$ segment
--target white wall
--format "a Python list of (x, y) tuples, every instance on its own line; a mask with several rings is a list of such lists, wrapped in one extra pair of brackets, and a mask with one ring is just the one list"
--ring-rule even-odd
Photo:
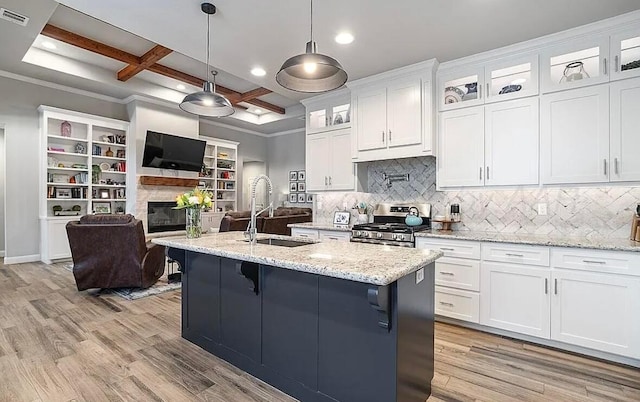
[(274, 185), (274, 194), (278, 196), (277, 205), (288, 204), (289, 182), (289, 171), (296, 170), (305, 170), (305, 131), (272, 137), (268, 139), (268, 159), (269, 163), (268, 170), (268, 174)]
[[(203, 136), (222, 139), (239, 142), (238, 151), (237, 166), (243, 166), (245, 161), (261, 162), (268, 163), (267, 138), (221, 126), (213, 125), (205, 121), (200, 121), (200, 135)], [(244, 182), (244, 175), (241, 168), (238, 170), (236, 179), (238, 184), (238, 208), (240, 209), (244, 194), (242, 183)]]
[(4, 129), (0, 127), (0, 256), (4, 256), (5, 248), (5, 192), (4, 188), (5, 178), (5, 158), (4, 135)]
[(38, 106), (45, 105), (113, 118), (127, 120), (126, 109), (124, 105), (77, 94), (2, 77), (0, 77), (0, 125), (4, 124), (6, 157), (5, 191), (7, 195), (5, 207), (6, 214), (6, 258), (24, 257), (39, 261), (39, 227), (38, 204), (39, 173), (38, 168), (41, 158), (39, 140), (39, 123)]
[[(250, 202), (251, 198), (250, 193), (250, 188), (254, 178), (262, 174), (267, 174), (266, 164), (263, 162), (245, 162), (241, 167), (243, 174), (243, 198), (239, 200), (239, 210), (250, 210)], [(267, 198), (266, 183), (260, 182), (256, 189), (256, 205), (261, 208), (267, 205)]]

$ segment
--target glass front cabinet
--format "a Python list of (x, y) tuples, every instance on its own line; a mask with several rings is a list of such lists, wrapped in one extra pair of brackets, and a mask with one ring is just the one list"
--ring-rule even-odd
[(483, 67), (474, 68), (459, 70), (454, 72), (442, 74), (439, 78), (439, 110), (443, 111), (479, 105), (484, 103), (483, 93), (484, 81)]
[(611, 36), (611, 58), (613, 61), (613, 68), (611, 74), (611, 80), (616, 80), (636, 77), (640, 76), (640, 29), (635, 29)]
[(347, 128), (351, 126), (351, 106), (350, 95), (346, 92), (342, 91), (336, 96), (332, 96), (318, 102), (310, 102), (305, 105), (307, 113), (306, 118), (306, 130), (307, 134)]

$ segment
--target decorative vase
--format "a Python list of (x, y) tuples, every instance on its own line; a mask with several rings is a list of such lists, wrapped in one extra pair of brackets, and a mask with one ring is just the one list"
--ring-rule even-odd
[(200, 238), (202, 233), (201, 208), (186, 208), (186, 238)]
[(110, 148), (109, 146), (108, 149), (105, 153), (105, 156), (109, 157), (113, 157), (113, 152)]

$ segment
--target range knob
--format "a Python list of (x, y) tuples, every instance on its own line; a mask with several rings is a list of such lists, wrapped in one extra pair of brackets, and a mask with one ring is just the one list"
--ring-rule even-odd
[(400, 241), (404, 240), (404, 236), (401, 234), (397, 234), (396, 236), (395, 234), (395, 239)]
[(396, 240), (397, 238), (397, 234), (393, 234), (392, 237), (393, 240)]
[(363, 237), (370, 237), (370, 233), (368, 232), (363, 232)]
[(381, 233), (377, 233), (377, 238), (382, 238), (383, 236), (383, 234)]
[(360, 231), (354, 231), (354, 237), (360, 237), (361, 233)]

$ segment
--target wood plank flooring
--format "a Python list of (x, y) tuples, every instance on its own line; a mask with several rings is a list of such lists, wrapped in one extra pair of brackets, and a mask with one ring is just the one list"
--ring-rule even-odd
[[(0, 401), (182, 401), (251, 402), (262, 401), (289, 402), (293, 399), (180, 338), (180, 292), (173, 292), (129, 302), (116, 296), (101, 296), (76, 290), (71, 273), (57, 265), (32, 263), (8, 266), (0, 265)], [(444, 401), (640, 401), (640, 370), (608, 363), (445, 324), (436, 324), (436, 370), (430, 402)]]

